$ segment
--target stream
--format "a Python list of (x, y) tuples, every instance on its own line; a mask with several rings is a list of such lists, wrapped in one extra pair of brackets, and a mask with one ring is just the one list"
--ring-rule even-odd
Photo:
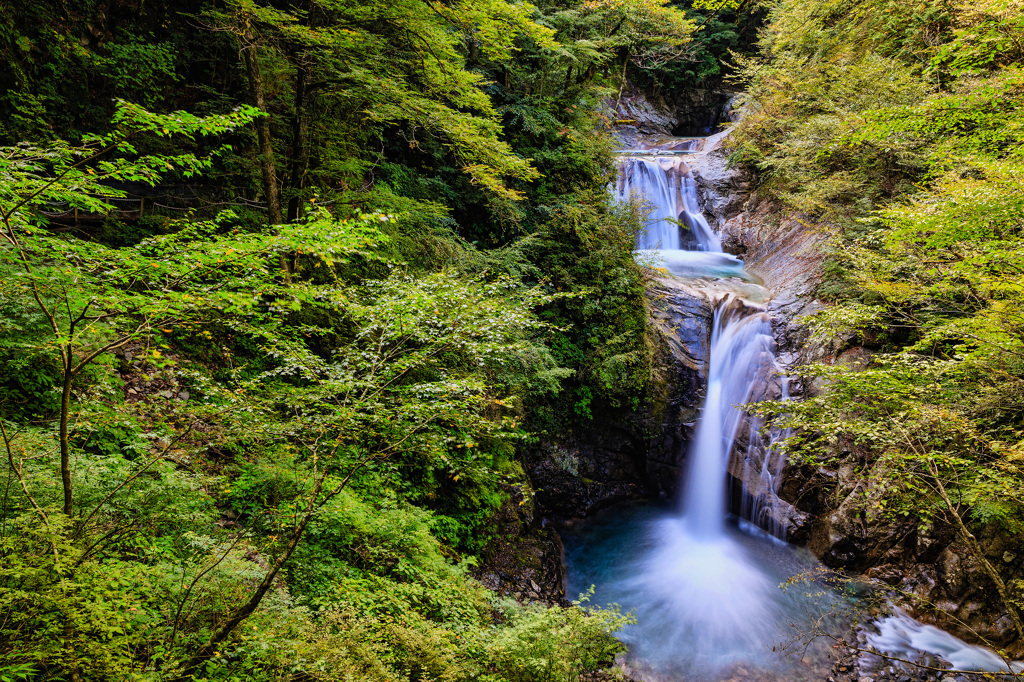
[[(694, 437), (688, 449), (678, 503), (665, 507), (640, 502), (615, 506), (564, 530), (568, 596), (574, 597), (594, 586), (593, 604), (617, 604), (637, 620), (619, 634), (629, 649), (622, 666), (635, 678), (655, 682), (739, 680), (829, 680), (831, 639), (815, 635), (847, 633), (859, 607), (854, 599), (826, 582), (827, 573), (808, 550), (786, 544), (786, 522), (774, 511), (777, 487), (785, 462), (772, 445), (782, 434), (764, 430), (759, 420), (735, 406), (766, 399), (787, 400), (789, 383), (776, 361), (771, 319), (764, 307), (772, 294), (744, 269), (742, 260), (722, 252), (721, 241), (701, 211), (696, 182), (686, 162), (687, 155), (701, 152), (700, 138), (659, 138), (620, 153), (620, 175), (612, 193), (620, 200), (640, 199), (651, 210), (646, 232), (638, 236), (637, 260), (663, 269), (712, 300), (714, 308), (705, 400)], [(1007, 668), (991, 651), (972, 646), (898, 612), (862, 631), (869, 646), (905, 657), (929, 655), (966, 669), (999, 671)], [(732, 457), (742, 458), (745, 487), (739, 519), (728, 514), (727, 473)]]

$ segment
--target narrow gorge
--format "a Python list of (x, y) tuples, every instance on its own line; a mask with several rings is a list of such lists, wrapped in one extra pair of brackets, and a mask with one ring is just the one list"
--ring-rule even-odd
[[(806, 316), (823, 307), (813, 296), (821, 265), (820, 234), (798, 221), (774, 222), (738, 173), (727, 168), (721, 149), (726, 133), (707, 138), (634, 137), (635, 147), (620, 152), (619, 178), (612, 191), (619, 201), (639, 201), (650, 216), (646, 231), (638, 237), (636, 257), (649, 269), (652, 324), (668, 350), (661, 431), (647, 439), (645, 456), (621, 457), (631, 446), (601, 450), (601, 445), (590, 444), (591, 461), (604, 462), (605, 481), (587, 483), (586, 520), (568, 522), (562, 531), (566, 560), (566, 595), (575, 596), (595, 585), (594, 603), (617, 604), (637, 621), (622, 632), (630, 651), (620, 664), (634, 679), (655, 682), (683, 680), (783, 680), (868, 679), (930, 679), (927, 671), (896, 659), (964, 671), (1019, 672), (1024, 667), (916, 621), (891, 604), (866, 612), (885, 593), (860, 580), (856, 565), (846, 579), (820, 563), (842, 570), (819, 538), (828, 526), (795, 491), (825, 473), (790, 468), (776, 443), (787, 436), (741, 406), (766, 400), (786, 401), (816, 390), (796, 377), (799, 364), (830, 358), (856, 363), (864, 351), (811, 341)], [(848, 541), (833, 530), (832, 547)], [(882, 652), (881, 658), (857, 650)]]
[(1024, 682), (1024, 0), (3, 0), (0, 16), (0, 682)]

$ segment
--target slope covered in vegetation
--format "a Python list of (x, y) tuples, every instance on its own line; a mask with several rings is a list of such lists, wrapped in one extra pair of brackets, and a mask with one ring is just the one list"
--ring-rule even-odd
[(733, 137), (733, 159), (759, 173), (763, 190), (832, 234), (826, 281), (818, 293), (836, 305), (815, 320), (823, 337), (849, 335), (872, 350), (873, 359), (863, 372), (823, 365), (811, 371), (826, 380), (816, 398), (782, 409), (801, 435), (789, 441), (792, 452), (812, 464), (855, 453), (859, 476), (866, 482), (861, 518), (907, 517), (924, 531), (945, 523), (969, 550), (964, 561), (978, 569), (1004, 613), (1002, 643), (1024, 638), (1024, 566), (1015, 550), (988, 555), (976, 538), (1006, 538), (1017, 547), (1024, 524), (1024, 464), (1021, 405), (1024, 401), (1024, 328), (1021, 317), (1024, 213), (1024, 127), (1024, 12), (1019, 2), (1000, 0), (976, 2), (845, 2), (781, 0), (771, 5), (758, 59), (744, 60), (742, 72), (751, 110)]

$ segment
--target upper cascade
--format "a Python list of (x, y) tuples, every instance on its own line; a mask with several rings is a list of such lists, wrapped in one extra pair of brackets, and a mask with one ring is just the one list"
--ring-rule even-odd
[(621, 201), (640, 199), (650, 211), (646, 231), (638, 237), (637, 250), (682, 250), (712, 252), (722, 252), (721, 240), (708, 223), (699, 205), (696, 183), (690, 168), (680, 155), (698, 150), (702, 140), (691, 138), (661, 141), (655, 149), (624, 150), (620, 152), (619, 173), (614, 195)]

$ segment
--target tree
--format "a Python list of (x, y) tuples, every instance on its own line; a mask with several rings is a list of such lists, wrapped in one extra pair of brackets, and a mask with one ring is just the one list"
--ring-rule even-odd
[[(497, 0), (480, 3), (453, 3), (440, 7), (416, 0), (393, 3), (355, 3), (333, 0), (275, 7), (244, 0), (230, 3), (229, 12), (210, 13), (205, 17), (210, 29), (229, 32), (237, 37), (255, 107), (269, 113), (271, 108), (260, 63), (261, 55), (271, 55), (289, 65), (291, 100), (290, 186), (284, 192), (292, 205), (302, 193), (307, 164), (314, 163), (313, 173), (338, 178), (339, 169), (357, 185), (363, 180), (358, 171), (367, 165), (364, 161), (353, 166), (350, 158), (342, 158), (326, 141), (349, 145), (357, 139), (371, 145), (367, 123), (377, 128), (401, 126), (410, 148), (417, 148), (419, 131), (438, 138), (472, 182), (497, 195), (516, 199), (520, 194), (506, 187), (505, 179), (529, 180), (538, 176), (527, 160), (517, 157), (503, 140), (493, 107), (483, 90), (486, 79), (466, 66), (465, 44), (489, 60), (510, 59), (519, 35), (550, 45), (549, 31), (530, 20), (530, 6)], [(271, 222), (283, 222), (272, 122), (266, 117), (256, 119), (260, 164)], [(304, 123), (311, 109), (330, 114), (313, 127)], [(343, 148), (365, 158), (368, 150)]]
[[(10, 472), (17, 478), (27, 504), (44, 525), (60, 581), (125, 537), (105, 527), (107, 514), (136, 482), (184, 441), (195, 423), (218, 424), (220, 431), (293, 444), (309, 468), (311, 480), (295, 502), (301, 509), (281, 530), (273, 561), (256, 586), (181, 667), (183, 677), (195, 671), (257, 608), (298, 547), (311, 520), (361, 472), (399, 459), (407, 467), (441, 468), (455, 478), (487, 467), (474, 451), (480, 441), (514, 439), (517, 410), (513, 395), (557, 390), (562, 372), (530, 337), (542, 326), (530, 310), (552, 299), (507, 278), (465, 280), (446, 273), (415, 279), (396, 273), (358, 285), (344, 276), (345, 268), (389, 267), (373, 252), (384, 240), (378, 226), (394, 218), (367, 213), (342, 221), (319, 208), (298, 222), (249, 233), (236, 229), (230, 211), (212, 221), (180, 224), (177, 230), (121, 249), (73, 238), (48, 229), (29, 209), (58, 199), (97, 213), (110, 207), (102, 200), (116, 193), (105, 182), (142, 179), (154, 182), (173, 165), (194, 173), (208, 162), (188, 155), (130, 157), (134, 132), (216, 132), (246, 121), (247, 111), (218, 120), (196, 119), (183, 113), (159, 117), (123, 104), (122, 128), (99, 144), (5, 149), (0, 174), (9, 180), (2, 210), (6, 242), (0, 263), (7, 273), (1, 292), (7, 304), (34, 307), (45, 323), (39, 335), (8, 327), (5, 347), (36, 358), (56, 357), (61, 395), (56, 411), (59, 468), (63, 500), (56, 519), (38, 485), (39, 458), (47, 453), (37, 437), (2, 428)], [(265, 369), (232, 386), (206, 381), (195, 388), (197, 403), (168, 424), (168, 444), (132, 463), (120, 481), (112, 480), (85, 508), (76, 503), (76, 421), (95, 431), (99, 425), (84, 417), (81, 380), (87, 369), (107, 354), (137, 342), (149, 348), (149, 362), (160, 362), (160, 351), (151, 345), (157, 336), (212, 324), (225, 325), (257, 343), (266, 357)], [(296, 255), (295, 278), (283, 279), (274, 264), (285, 253)], [(342, 337), (329, 321), (341, 315), (356, 329), (354, 336)], [(317, 341), (324, 335), (337, 341), (327, 347)], [(63, 635), (70, 648), (72, 628)]]
[[(151, 332), (156, 325), (170, 323), (183, 313), (180, 301), (164, 301), (154, 308), (146, 297), (122, 289), (144, 265), (163, 270), (169, 263), (142, 260), (122, 262), (120, 270), (104, 271), (104, 256), (112, 255), (93, 245), (57, 238), (46, 230), (38, 210), (50, 203), (66, 203), (77, 210), (104, 213), (113, 209), (102, 198), (123, 195), (105, 182), (144, 182), (155, 185), (164, 172), (176, 170), (188, 177), (209, 166), (211, 161), (186, 154), (173, 156), (149, 155), (134, 158), (133, 139), (144, 132), (160, 137), (210, 135), (222, 133), (248, 121), (254, 112), (242, 108), (228, 115), (198, 118), (182, 112), (166, 116), (156, 116), (123, 101), (114, 120), (119, 128), (105, 136), (88, 136), (79, 147), (60, 142), (44, 149), (26, 145), (0, 150), (0, 217), (5, 250), (0, 255), (12, 279), (5, 284), (28, 294), (48, 323), (52, 336), (48, 342), (59, 358), (61, 381), (59, 428), (60, 472), (64, 497), (63, 513), (70, 517), (74, 509), (70, 469), (69, 421), (71, 413), (71, 391), (76, 378), (97, 358)], [(196, 272), (191, 264), (169, 271), (169, 284), (180, 286)], [(115, 321), (131, 320), (134, 325), (107, 338), (98, 331)], [(10, 289), (6, 294), (17, 297)]]

